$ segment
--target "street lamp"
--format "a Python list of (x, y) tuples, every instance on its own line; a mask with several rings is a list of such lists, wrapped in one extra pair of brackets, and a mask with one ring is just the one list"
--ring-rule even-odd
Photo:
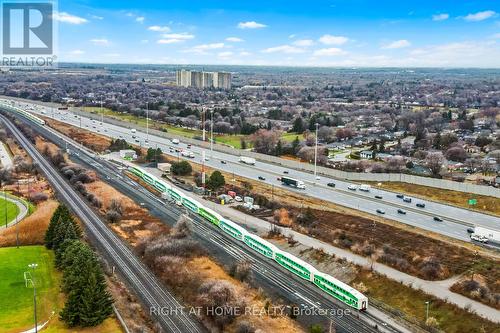
[[(37, 322), (37, 313), (36, 294), (36, 286), (34, 281), (33, 280), (33, 276), (31, 276), (31, 279), (27, 279), (26, 283), (27, 282), (30, 281), (33, 287), (33, 293), (34, 313), (34, 317), (35, 333), (39, 332), (38, 331)], [(27, 266), (33, 271), (33, 275), (34, 275), (34, 271), (38, 266), (38, 264), (34, 263), (30, 264)]]
[(320, 178), (321, 177), (317, 176), (317, 163), (318, 145), (318, 129), (319, 125), (317, 122), (315, 125), (316, 128), (315, 133), (315, 145), (314, 170), (314, 175), (316, 180), (319, 180)]

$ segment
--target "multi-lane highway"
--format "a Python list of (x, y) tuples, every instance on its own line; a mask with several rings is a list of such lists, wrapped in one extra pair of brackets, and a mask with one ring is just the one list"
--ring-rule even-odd
[[(90, 238), (94, 240), (97, 247), (101, 249), (106, 258), (124, 278), (148, 308), (152, 310), (154, 318), (166, 332), (184, 333), (189, 332), (194, 333), (206, 331), (195, 318), (184, 312), (171, 312), (183, 307), (162, 285), (160, 281), (140, 261), (126, 245), (115, 235), (86, 203), (78, 195), (41, 154), (7, 118), (0, 115), (0, 119), (16, 138), (19, 143), (35, 161), (60, 198), (67, 204), (84, 223)], [(161, 312), (162, 308), (166, 311)]]
[[(252, 268), (257, 280), (257, 284), (285, 299), (300, 306), (300, 312), (307, 316), (312, 317), (304, 320), (318, 319), (328, 324), (330, 320), (334, 322), (338, 332), (405, 332), (405, 329), (394, 323), (388, 324), (388, 317), (373, 307), (366, 313), (362, 313), (352, 310), (340, 302), (321, 292), (308, 283), (283, 269), (273, 261), (257, 254), (202, 219), (197, 215), (191, 214), (190, 218), (192, 222), (194, 236), (204, 247), (221, 261), (230, 264), (236, 261), (249, 260), (252, 264)], [(123, 193), (138, 202), (143, 202), (150, 212), (166, 223), (173, 225), (181, 214), (190, 214), (190, 212), (173, 204), (168, 204), (150, 192), (121, 173), (122, 171), (115, 165), (99, 158), (85, 149), (81, 150), (71, 140), (46, 127), (38, 129), (42, 134), (61, 147), (67, 147), (74, 151), (79, 151), (78, 155), (73, 157), (83, 164), (92, 168), (106, 181)]]
[[(298, 191), (308, 196), (328, 201), (364, 212), (380, 216), (462, 240), (470, 240), (466, 228), (477, 225), (494, 229), (500, 229), (500, 218), (436, 202), (412, 198), (412, 202), (408, 203), (397, 197), (396, 193), (372, 188), (370, 192), (352, 191), (347, 188), (353, 183), (325, 177), (318, 180), (311, 174), (303, 171), (287, 169), (281, 166), (257, 161), (255, 165), (251, 166), (240, 163), (238, 156), (224, 153), (215, 150), (206, 152), (205, 165), (256, 180), (278, 187), (285, 187), (277, 178), (288, 172), (288, 176), (304, 181), (306, 185), (306, 190), (298, 190), (287, 187), (292, 191)], [(115, 138), (122, 138), (133, 144), (160, 148), (166, 153), (179, 158), (189, 158), (181, 156), (175, 149), (189, 149), (196, 155), (192, 160), (198, 163), (202, 163), (202, 148), (194, 146), (187, 148), (186, 143), (173, 144), (169, 139), (145, 133), (142, 129), (133, 134), (130, 129), (75, 115), (70, 112), (25, 102), (16, 102), (18, 106), (28, 111), (54, 118), (60, 121), (98, 133)], [(426, 208), (418, 208), (415, 203), (424, 203)], [(326, 185), (332, 182), (336, 184), (335, 189)], [(406, 214), (398, 213), (398, 209), (404, 210)], [(434, 220), (435, 216), (441, 218), (441, 222)], [(384, 214), (376, 213), (380, 209)], [(264, 180), (258, 178), (263, 176)]]

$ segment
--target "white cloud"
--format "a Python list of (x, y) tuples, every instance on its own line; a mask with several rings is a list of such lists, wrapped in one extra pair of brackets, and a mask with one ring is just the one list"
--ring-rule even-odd
[(294, 34), (292, 34), (288, 36), (289, 39), (293, 39), (297, 36)]
[(345, 55), (347, 52), (339, 48), (324, 48), (322, 49), (321, 49), (314, 51), (313, 55), (316, 56), (334, 56)]
[(169, 32), (170, 30), (171, 29), (167, 26), (162, 26), (154, 25), (149, 27), (148, 26), (148, 30), (158, 32)]
[(327, 34), (324, 35), (319, 38), (319, 40), (320, 42), (326, 45), (342, 45), (346, 43), (349, 39), (347, 37), (341, 36), (335, 36)]
[(241, 29), (256, 29), (263, 28), (267, 27), (267, 25), (253, 21), (248, 21), (246, 22), (240, 22), (237, 27)]
[(93, 19), (99, 20), (103, 20), (104, 18), (105, 17), (94, 15), (89, 16)]
[(79, 55), (83, 55), (85, 52), (83, 50), (78, 49), (68, 52), (72, 55), (78, 56)]
[(207, 50), (224, 48), (225, 43), (212, 43), (208, 44), (203, 44), (195, 46), (192, 49), (203, 51)]
[(302, 47), (305, 47), (314, 45), (314, 41), (310, 39), (304, 39), (300, 40), (297, 40), (293, 42), (293, 46), (294, 45)]
[(140, 16), (135, 18), (136, 22), (138, 22), (142, 24), (144, 22), (145, 18), (144, 16)]
[(251, 54), (251, 53), (246, 51), (242, 51), (238, 54), (241, 56), (250, 56)]
[(70, 13), (64, 12), (54, 12), (53, 17), (54, 20), (61, 22), (78, 25), (83, 24), (88, 22), (88, 20), (84, 18), (69, 14)]
[(181, 39), (177, 39), (174, 38), (170, 39), (161, 39), (157, 40), (157, 43), (160, 44), (171, 44), (184, 42), (186, 40)]
[(437, 14), (432, 16), (433, 21), (443, 21), (448, 19), (449, 18), (449, 14), (445, 13), (440, 13), (442, 14)]
[(269, 48), (262, 50), (263, 53), (282, 53), (291, 54), (302, 53), (306, 51), (302, 49), (294, 46), (288, 45), (280, 45), (282, 46), (278, 46)]
[(468, 14), (468, 15), (464, 17), (465, 20), (471, 22), (480, 21), (496, 16), (497, 13), (495, 11), (489, 10), (485, 10), (487, 11), (483, 11), (475, 13)]
[(497, 33), (491, 36), (493, 37), (491, 38), (496, 39), (500, 39), (500, 33)]
[(223, 58), (228, 58), (232, 56), (233, 54), (233, 52), (229, 51), (224, 51), (226, 52), (221, 52), (217, 54), (218, 57)]
[(195, 37), (193, 34), (182, 32), (184, 33), (179, 33), (163, 34), (162, 37), (166, 39), (172, 39), (185, 40), (189, 40), (194, 38)]
[(120, 57), (120, 54), (118, 53), (106, 53), (104, 54), (103, 55), (103, 56), (108, 57), (114, 57), (112, 58)]
[(226, 41), (231, 42), (243, 42), (244, 40), (240, 38), (236, 37), (230, 37), (226, 38)]
[(108, 39), (102, 38), (94, 38), (96, 39), (91, 39), (90, 42), (91, 42), (95, 45), (102, 46), (108, 46), (110, 43)]
[(403, 39), (401, 40), (397, 40), (382, 46), (383, 49), (396, 49), (408, 47), (412, 44), (407, 40)]
[(146, 44), (150, 42), (149, 41), (148, 39), (144, 39), (140, 41), (142, 44)]

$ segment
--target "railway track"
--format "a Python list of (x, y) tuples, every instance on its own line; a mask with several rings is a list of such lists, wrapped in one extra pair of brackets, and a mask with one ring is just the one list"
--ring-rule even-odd
[[(107, 258), (116, 268), (149, 309), (157, 309), (152, 315), (166, 332), (181, 333), (187, 332), (191, 333), (206, 332), (197, 320), (181, 311), (173, 315), (169, 309), (182, 309), (183, 307), (161, 284), (157, 278), (146, 268), (126, 245), (105, 225), (91, 208), (85, 204), (79, 196), (49, 163), (11, 122), (2, 115), (0, 119), (13, 134), (18, 141), (38, 165), (54, 189), (84, 223), (92, 239), (96, 241), (98, 247), (104, 251)], [(164, 314), (160, 311), (162, 308), (167, 310)]]

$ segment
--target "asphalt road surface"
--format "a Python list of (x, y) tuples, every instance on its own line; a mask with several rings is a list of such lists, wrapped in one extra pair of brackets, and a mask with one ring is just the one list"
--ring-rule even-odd
[[(269, 184), (276, 187), (285, 188), (316, 198), (330, 201), (334, 203), (371, 214), (377, 215), (413, 226), (428, 230), (461, 240), (470, 241), (467, 228), (477, 225), (493, 229), (500, 229), (500, 218), (444, 204), (413, 198), (411, 203), (407, 203), (396, 197), (396, 193), (372, 188), (370, 192), (352, 191), (347, 188), (353, 183), (324, 177), (318, 180), (311, 174), (306, 172), (284, 168), (280, 166), (258, 161), (252, 166), (241, 163), (238, 156), (214, 151), (207, 150), (205, 154), (205, 165)], [(39, 105), (16, 102), (18, 106), (28, 111), (51, 117), (63, 122), (114, 138), (122, 138), (133, 144), (161, 148), (164, 153), (183, 159), (191, 160), (178, 153), (174, 149), (191, 150), (194, 154), (193, 162), (202, 163), (202, 149), (193, 145), (189, 149), (185, 143), (174, 144), (168, 139), (138, 131), (134, 133), (129, 129), (75, 115), (67, 111), (59, 111), (53, 108), (44, 107)], [(284, 175), (285, 170), (287, 176), (304, 181), (306, 185), (306, 190), (300, 190), (282, 185), (277, 178)], [(418, 208), (415, 203), (424, 203), (426, 208)], [(327, 187), (330, 182), (336, 183), (335, 188)], [(406, 214), (398, 214), (398, 209), (404, 210)], [(434, 217), (442, 218), (441, 222), (435, 221)], [(384, 214), (377, 213), (380, 209)], [(374, 198), (381, 195), (381, 199)], [(259, 179), (260, 175), (264, 180)]]

